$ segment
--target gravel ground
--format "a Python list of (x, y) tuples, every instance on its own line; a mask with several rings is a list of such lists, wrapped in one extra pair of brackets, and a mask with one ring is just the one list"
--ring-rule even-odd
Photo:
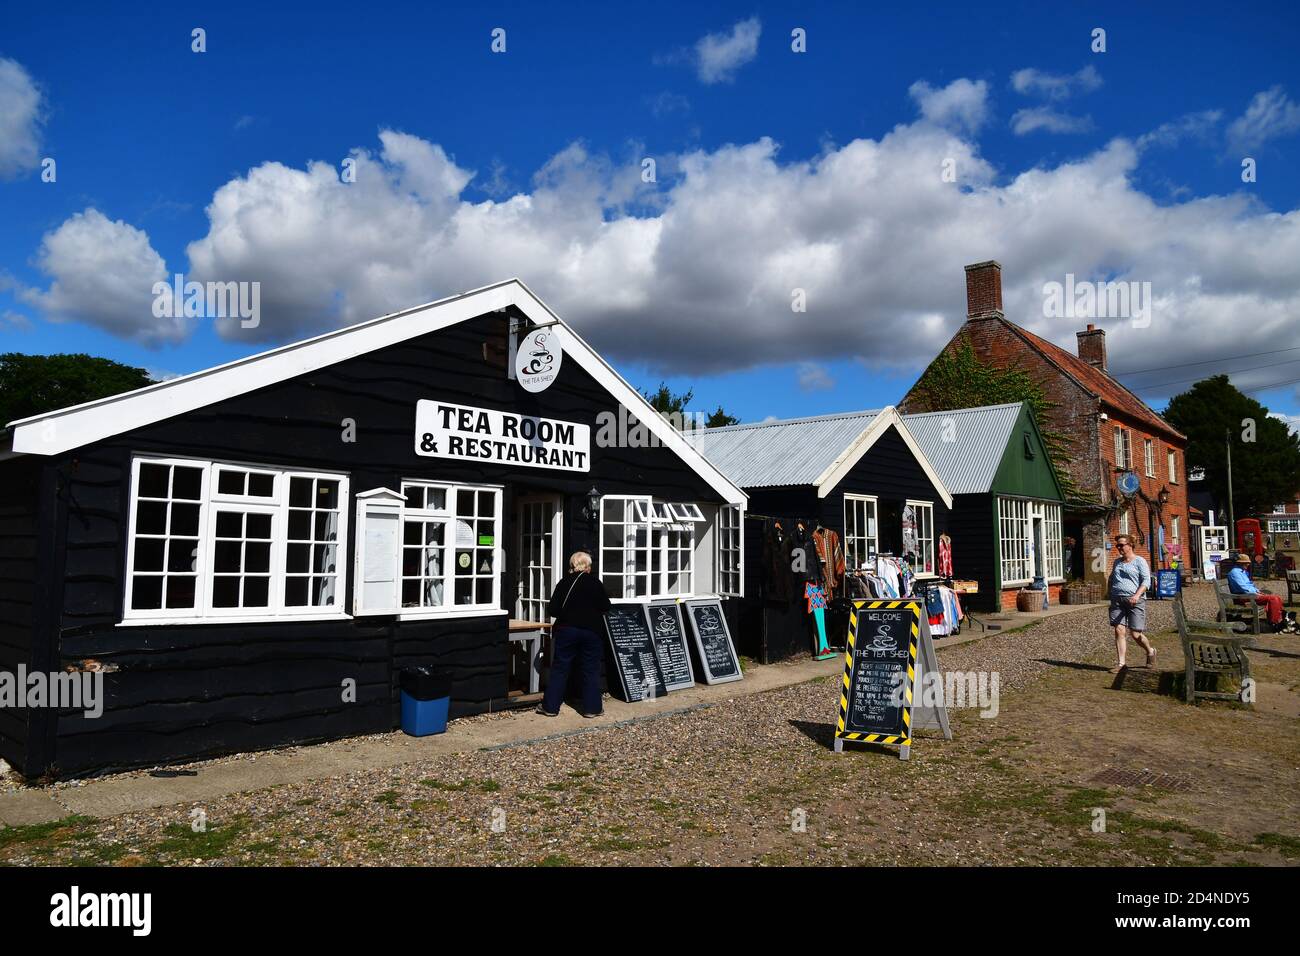
[[(68, 862), (133, 864), (446, 865), (812, 864), (1137, 862), (1204, 862), (1215, 837), (1194, 829), (1173, 843), (1141, 836), (1152, 821), (1134, 823), (1134, 839), (1112, 844), (1083, 837), (1084, 804), (1107, 795), (1037, 779), (1032, 755), (1022, 752), (1031, 732), (1017, 719), (981, 721), (973, 711), (953, 712), (955, 740), (920, 739), (907, 764), (881, 752), (830, 753), (838, 691), (837, 677), (716, 703), (685, 713), (543, 742), (446, 756), (410, 765), (226, 797), (207, 805), (170, 807), (97, 821), (76, 819), (0, 839), (0, 862), (19, 865)], [(998, 670), (1006, 712), (1035, 706), (1071, 685), (1091, 694), (1114, 653), (1104, 607), (1098, 606), (940, 652), (943, 670)], [(1152, 601), (1149, 611), (1153, 633), (1172, 626), (1170, 605)], [(1187, 597), (1192, 615), (1209, 617), (1213, 596), (1193, 591)], [(201, 811), (207, 830), (195, 834), (189, 822)]]

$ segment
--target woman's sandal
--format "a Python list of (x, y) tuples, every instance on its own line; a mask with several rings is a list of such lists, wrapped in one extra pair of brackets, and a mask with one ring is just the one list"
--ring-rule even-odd
[(1157, 650), (1153, 647), (1147, 654), (1147, 657), (1145, 665), (1146, 668), (1150, 669), (1156, 660), (1157, 654)]

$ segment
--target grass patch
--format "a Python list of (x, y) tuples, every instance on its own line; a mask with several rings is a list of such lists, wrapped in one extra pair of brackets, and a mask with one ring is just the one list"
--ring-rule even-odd
[(397, 805), (398, 795), (397, 791), (391, 790), (386, 790), (374, 798), (374, 802), (383, 804), (390, 807)]
[(1251, 844), (1256, 846), (1274, 849), (1287, 858), (1295, 858), (1300, 857), (1300, 839), (1291, 836), (1269, 832), (1257, 834)]
[(154, 845), (153, 850), (158, 854), (179, 859), (194, 859), (209, 860), (224, 856), (243, 831), (243, 822), (233, 822), (225, 827), (209, 827), (196, 833), (189, 824), (176, 823), (168, 824), (164, 829), (165, 837)]
[(0, 851), (16, 846), (31, 845), (60, 846), (89, 835), (86, 831), (96, 822), (95, 818), (82, 815), (73, 815), (54, 821), (37, 824), (8, 827), (0, 830)]
[(540, 867), (569, 867), (577, 865), (572, 859), (563, 854), (548, 854), (540, 859), (536, 865)]

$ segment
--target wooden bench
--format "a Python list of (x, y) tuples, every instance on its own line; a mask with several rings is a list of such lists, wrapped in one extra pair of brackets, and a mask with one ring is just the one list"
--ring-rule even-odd
[[(1244, 622), (1230, 623), (1186, 619), (1181, 593), (1174, 601), (1174, 615), (1185, 657), (1185, 701), (1191, 705), (1196, 699), (1227, 700), (1238, 700), (1245, 703), (1247, 682), (1250, 677), (1249, 661), (1244, 649), (1252, 639), (1243, 632)], [(1218, 692), (1217, 677), (1221, 674), (1235, 674), (1240, 682), (1240, 690), (1236, 693)], [(1197, 690), (1196, 685), (1196, 673), (1215, 674), (1215, 690)]]
[(1297, 596), (1300, 596), (1300, 570), (1286, 570), (1287, 598), (1286, 602), (1288, 605), (1297, 603)]
[(1236, 599), (1243, 596), (1232, 594), (1227, 579), (1216, 579), (1213, 583), (1214, 590), (1219, 609), (1218, 614), (1218, 623), (1227, 624), (1238, 622), (1250, 625), (1254, 635), (1262, 634), (1262, 621), (1266, 619), (1266, 610), (1252, 599), (1237, 603)]

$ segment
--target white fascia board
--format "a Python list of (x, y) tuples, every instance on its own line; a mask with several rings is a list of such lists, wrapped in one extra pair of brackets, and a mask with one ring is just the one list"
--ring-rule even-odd
[(952, 496), (940, 478), (922, 449), (908, 429), (893, 405), (884, 408), (836, 460), (814, 481), (820, 498), (828, 495), (884, 433), (893, 425), (911, 451), (946, 506), (951, 510), (953, 503)]
[(12, 454), (55, 455), (237, 396), (514, 305), (537, 324), (555, 322), (565, 351), (617, 400), (635, 414), (659, 440), (691, 467), (728, 503), (744, 505), (748, 497), (672, 428), (649, 403), (518, 279), (514, 278), (334, 331), (144, 388), (13, 422), (9, 427)]
[[(535, 323), (554, 321), (562, 331), (561, 342), (566, 357), (570, 356), (648, 429), (667, 448), (674, 452), (694, 470), (727, 503), (744, 507), (749, 497), (681, 435), (653, 406), (568, 325), (547, 306), (521, 280), (515, 280), (526, 294), (526, 299), (515, 304)], [(540, 311), (534, 314), (533, 307)]]
[(457, 323), (512, 304), (518, 297), (518, 281), (514, 279), (358, 324), (221, 365), (122, 394), (12, 422), (13, 450), (18, 453), (53, 455), (141, 427), (344, 361)]

